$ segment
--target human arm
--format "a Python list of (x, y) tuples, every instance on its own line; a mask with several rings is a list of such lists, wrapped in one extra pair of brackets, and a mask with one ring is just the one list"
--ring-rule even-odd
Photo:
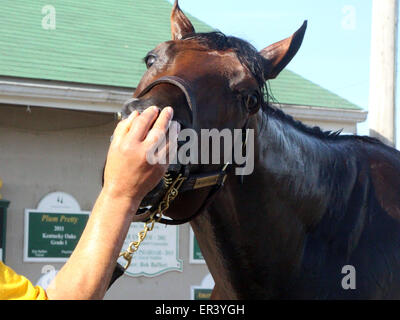
[(136, 112), (132, 113), (130, 117), (119, 124), (114, 133), (114, 137), (108, 153), (104, 176), (104, 186), (96, 202), (84, 231), (71, 257), (59, 272), (48, 288), (46, 292), (49, 299), (102, 299), (106, 292), (119, 254), (133, 217), (144, 196), (156, 186), (167, 169), (167, 165), (158, 164), (152, 165), (147, 162), (146, 154), (157, 142), (160, 132), (167, 133), (173, 114), (172, 108), (165, 108), (158, 117), (158, 108), (149, 108), (140, 115)]

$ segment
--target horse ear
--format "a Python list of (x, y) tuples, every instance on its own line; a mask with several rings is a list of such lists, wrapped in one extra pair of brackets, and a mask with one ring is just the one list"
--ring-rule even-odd
[(276, 78), (279, 74), (289, 63), (297, 53), (301, 45), (304, 38), (305, 32), (307, 28), (307, 21), (304, 22), (300, 29), (297, 31), (290, 37), (281, 41), (271, 45), (260, 51), (260, 54), (267, 60), (266, 67), (266, 79), (272, 79)]
[(173, 7), (171, 17), (171, 25), (172, 39), (175, 40), (180, 40), (187, 34), (196, 32), (192, 24), (189, 19), (188, 19), (180, 8), (178, 2), (178, 0), (176, 0)]

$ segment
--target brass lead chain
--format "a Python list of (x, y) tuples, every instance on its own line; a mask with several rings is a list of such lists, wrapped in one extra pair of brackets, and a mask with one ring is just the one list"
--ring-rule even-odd
[(144, 229), (137, 234), (138, 239), (130, 243), (128, 247), (125, 251), (120, 253), (119, 257), (123, 257), (127, 262), (123, 269), (127, 270), (131, 264), (133, 255), (139, 249), (140, 245), (146, 237), (148, 232), (153, 230), (156, 222), (159, 222), (162, 218), (164, 214), (168, 209), (171, 202), (177, 197), (179, 193), (179, 189), (186, 178), (180, 174), (176, 180), (174, 181), (164, 197), (163, 201), (160, 202), (158, 207), (156, 211), (152, 214), (148, 222), (144, 223)]

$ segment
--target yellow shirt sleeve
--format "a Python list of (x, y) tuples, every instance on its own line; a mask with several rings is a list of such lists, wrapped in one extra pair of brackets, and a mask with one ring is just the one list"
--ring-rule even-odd
[(10, 268), (5, 265), (0, 261), (0, 300), (47, 300), (47, 296), (45, 290), (38, 286), (34, 286), (28, 279), (23, 276), (17, 274)]

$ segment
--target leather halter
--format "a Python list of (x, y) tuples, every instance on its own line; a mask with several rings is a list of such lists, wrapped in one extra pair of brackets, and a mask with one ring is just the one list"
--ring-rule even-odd
[[(179, 193), (210, 187), (212, 188), (209, 194), (204, 202), (196, 212), (196, 213), (187, 218), (178, 220), (161, 218), (158, 222), (169, 225), (178, 225), (186, 223), (190, 221), (207, 208), (215, 198), (218, 193), (221, 189), (227, 177), (227, 166), (226, 164), (222, 170), (206, 173), (194, 174), (190, 172), (189, 166), (179, 165), (180, 172), (185, 179), (180, 188), (179, 189)], [(155, 87), (160, 84), (171, 84), (179, 88), (184, 93), (192, 115), (192, 122), (191, 127), (197, 132), (201, 131), (198, 125), (198, 111), (195, 98), (188, 82), (181, 78), (174, 76), (165, 76), (156, 80), (149, 85), (135, 98), (128, 100), (125, 104), (126, 107), (131, 103), (136, 101), (145, 95)], [(132, 222), (145, 222), (149, 220), (153, 213), (151, 209), (143, 213), (138, 212), (134, 217)]]

